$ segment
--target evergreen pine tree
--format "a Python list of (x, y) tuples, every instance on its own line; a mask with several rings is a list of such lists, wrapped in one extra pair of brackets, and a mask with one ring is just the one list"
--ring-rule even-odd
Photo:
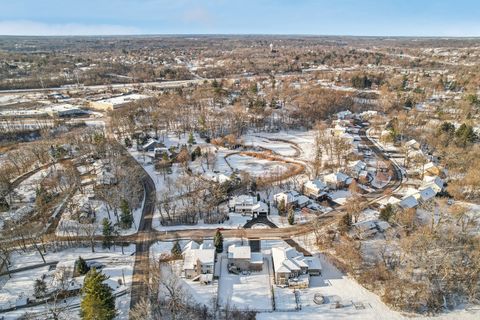
[(214, 237), (214, 245), (216, 248), (216, 252), (219, 253), (223, 252), (223, 236), (221, 232), (217, 228), (217, 230)]
[(106, 218), (105, 217), (102, 221), (102, 233), (104, 237), (103, 242), (102, 244), (104, 248), (110, 248), (112, 244), (113, 240), (113, 227), (110, 221)]
[(42, 297), (45, 296), (47, 288), (45, 281), (42, 279), (36, 279), (34, 285), (34, 295), (37, 299)]
[(178, 241), (175, 241), (175, 242), (171, 250), (171, 254), (176, 258), (177, 258), (181, 257), (182, 254), (180, 245)]
[(295, 219), (293, 207), (292, 209), (291, 207), (288, 211), (288, 215), (287, 219), (289, 224), (292, 225), (295, 223)]
[(342, 218), (339, 223), (339, 227), (340, 231), (344, 232), (349, 231), (352, 225), (352, 218), (350, 214), (349, 213), (345, 213), (345, 214)]
[(277, 207), (279, 215), (284, 215), (286, 211), (286, 207), (285, 200), (283, 199), (279, 201)]
[(392, 205), (391, 204), (387, 204), (384, 208), (380, 210), (379, 218), (384, 221), (389, 222), (394, 213), (394, 209)]
[(190, 132), (188, 140), (188, 143), (192, 145), (197, 143), (196, 142), (194, 136), (192, 132)]
[(86, 274), (89, 270), (89, 268), (85, 260), (80, 256), (79, 257), (75, 263), (75, 269), (78, 274), (82, 275)]
[(129, 229), (132, 225), (133, 221), (133, 217), (130, 210), (128, 203), (124, 198), (123, 200), (122, 198), (120, 207), (121, 211), (120, 221), (121, 221), (122, 228), (127, 229)]
[(131, 148), (133, 144), (132, 145), (132, 140), (130, 138), (126, 137), (124, 140), (125, 145), (127, 148)]
[(109, 278), (94, 268), (87, 273), (85, 278), (82, 293), (81, 309), (80, 314), (83, 319), (109, 320), (114, 319), (116, 315), (115, 304), (115, 298), (112, 293), (112, 289), (107, 284), (102, 283)]

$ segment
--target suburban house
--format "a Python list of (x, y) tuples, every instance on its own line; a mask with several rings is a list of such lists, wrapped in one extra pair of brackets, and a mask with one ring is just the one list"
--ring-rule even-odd
[(320, 260), (316, 257), (307, 257), (290, 247), (287, 248), (283, 247), (272, 247), (271, 251), (273, 264), (275, 283), (280, 286), (287, 286), (297, 288), (307, 288), (309, 285), (309, 279), (310, 275), (321, 275), (321, 265)]
[(337, 172), (326, 175), (325, 175), (323, 179), (326, 185), (331, 189), (340, 189), (346, 186), (350, 180), (349, 176), (341, 172)]
[(360, 160), (358, 160), (349, 163), (349, 170), (354, 177), (359, 178), (362, 173), (364, 175), (369, 173), (366, 171), (367, 165), (366, 163)]
[(170, 153), (170, 151), (165, 147), (155, 147), (153, 151), (154, 151), (154, 157), (157, 159), (162, 159), (164, 156), (165, 155), (168, 157)]
[(231, 212), (240, 213), (244, 215), (247, 214), (251, 215), (255, 217), (259, 215), (264, 215), (268, 214), (269, 209), (267, 204), (261, 201), (258, 201), (256, 196), (245, 195), (242, 195), (231, 198), (228, 205)]
[(284, 203), (286, 207), (291, 206), (295, 207), (298, 203), (298, 198), (300, 195), (299, 193), (293, 190), (283, 192), (276, 194), (273, 196), (275, 205), (278, 207), (279, 203), (283, 202)]
[(304, 195), (299, 195), (296, 200), (297, 206), (299, 208), (304, 208), (308, 206), (311, 202), (310, 198)]
[(183, 272), (185, 278), (194, 280), (198, 280), (204, 283), (210, 283), (213, 279), (215, 260), (215, 249), (213, 244), (207, 243), (198, 244), (197, 242), (191, 241), (184, 247), (182, 254), (184, 259)]
[(303, 186), (303, 193), (307, 196), (312, 198), (316, 200), (318, 200), (322, 198), (327, 194), (326, 191), (328, 188), (326, 184), (322, 181), (317, 179), (313, 180), (311, 180), (306, 182)]
[(233, 272), (244, 271), (261, 271), (263, 266), (263, 254), (260, 252), (251, 252), (251, 247), (248, 245), (239, 245), (233, 244), (228, 247), (228, 269)]
[(419, 203), (424, 203), (434, 198), (436, 194), (436, 192), (430, 187), (426, 187), (426, 188), (419, 190), (419, 192), (415, 194), (414, 195)]
[(414, 149), (416, 150), (420, 149), (420, 143), (415, 140), (416, 139), (413, 139), (409, 140), (409, 141), (405, 143), (405, 147), (410, 149)]
[(424, 175), (431, 176), (441, 176), (442, 174), (442, 169), (438, 166), (432, 162), (428, 162), (430, 163), (425, 164), (423, 168)]
[(154, 139), (149, 139), (143, 146), (142, 144), (141, 150), (146, 152), (150, 152), (155, 150), (155, 149), (159, 147), (163, 147), (163, 144), (160, 142)]
[(424, 184), (419, 188), (424, 189), (429, 187), (431, 188), (437, 193), (439, 193), (443, 191), (444, 189), (444, 182), (440, 177), (436, 176), (425, 176), (424, 179)]

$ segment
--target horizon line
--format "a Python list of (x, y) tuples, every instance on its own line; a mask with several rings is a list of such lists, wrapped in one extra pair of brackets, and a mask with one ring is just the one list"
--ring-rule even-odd
[(451, 39), (480, 39), (480, 35), (472, 36), (467, 35), (463, 36), (453, 36), (431, 35), (365, 35), (343, 34), (324, 34), (302, 33), (226, 33), (146, 33), (130, 34), (82, 34), (60, 35), (62, 34), (54, 35), (44, 35), (26, 34), (22, 35), (8, 34), (0, 34), (0, 37), (36, 37), (40, 38), (51, 37), (63, 38), (74, 37), (137, 37), (160, 36), (176, 37), (195, 36), (207, 37), (210, 36), (285, 36), (308, 37), (341, 37), (364, 38), (421, 38), (426, 39), (430, 38)]

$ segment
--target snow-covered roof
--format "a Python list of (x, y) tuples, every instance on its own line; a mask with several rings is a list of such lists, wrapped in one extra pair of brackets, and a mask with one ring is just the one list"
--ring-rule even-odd
[(277, 273), (289, 273), (293, 271), (300, 271), (302, 267), (308, 269), (311, 265), (313, 269), (321, 269), (321, 265), (318, 258), (312, 257), (306, 257), (302, 254), (297, 251), (293, 248), (289, 247), (288, 248), (282, 247), (272, 247), (271, 251), (274, 267), (274, 271)]
[(303, 195), (301, 195), (297, 197), (297, 201), (298, 205), (301, 205), (299, 206), (306, 204), (310, 202), (310, 199), (307, 197)]
[(407, 209), (416, 207), (418, 204), (418, 202), (416, 198), (412, 195), (411, 195), (402, 199), (399, 204), (402, 208), (406, 208)]
[(299, 194), (297, 191), (291, 190), (290, 191), (282, 192), (274, 195), (274, 199), (278, 201), (282, 200), (282, 199), (286, 201), (287, 204), (296, 201), (299, 195)]
[(240, 246), (233, 244), (228, 247), (228, 258), (231, 259), (249, 259), (250, 261), (251, 255), (251, 249), (249, 245)]
[(335, 202), (341, 205), (345, 204), (347, 200), (351, 195), (352, 194), (348, 191), (344, 190), (339, 190), (329, 194), (330, 199)]
[(305, 261), (308, 265), (308, 269), (311, 270), (322, 270), (322, 268), (320, 260), (318, 257), (306, 257), (304, 259)]
[(230, 202), (231, 207), (232, 206), (239, 205), (253, 205), (257, 203), (257, 198), (253, 196), (247, 195), (238, 195), (240, 196), (233, 197)]
[(268, 212), (268, 205), (262, 201), (260, 201), (252, 207), (252, 211), (255, 212)]
[(105, 99), (96, 101), (96, 103), (99, 103), (110, 104), (114, 106), (116, 105), (120, 105), (124, 104), (128, 102), (145, 99), (149, 98), (150, 97), (146, 95), (136, 94), (127, 94), (129, 95), (124, 95)]
[(367, 165), (364, 161), (360, 160), (356, 160), (358, 161), (353, 161), (349, 163), (349, 167), (357, 171), (359, 171), (364, 170), (367, 166)]
[(405, 144), (406, 147), (415, 147), (420, 144), (414, 139), (412, 139), (407, 142)]
[(215, 258), (215, 249), (213, 248), (211, 249), (193, 249), (187, 250), (184, 254), (184, 264), (183, 269), (186, 270), (195, 269), (198, 260), (202, 265), (213, 265)]
[(199, 248), (199, 244), (197, 242), (193, 241), (189, 241), (184, 247), (182, 250), (182, 252), (185, 252), (192, 249), (197, 249)]
[(391, 197), (383, 198), (377, 202), (382, 205), (386, 205), (389, 204), (394, 205), (400, 202), (401, 200), (393, 196), (389, 196)]
[(340, 182), (344, 182), (349, 178), (348, 175), (345, 174), (341, 172), (338, 172), (334, 173), (328, 174), (324, 176), (324, 181), (327, 182), (337, 183)]
[(318, 179), (314, 179), (316, 180), (311, 180), (306, 182), (304, 185), (307, 188), (318, 191), (327, 189), (327, 185), (322, 181)]
[(422, 201), (427, 201), (435, 197), (436, 193), (431, 187), (428, 187), (424, 189), (419, 191), (419, 194)]
[(158, 144), (158, 141), (152, 138), (150, 139), (141, 147), (145, 149), (155, 145)]
[(437, 176), (427, 176), (427, 174), (424, 178), (424, 184), (419, 188), (422, 189), (431, 188), (437, 193), (442, 191), (444, 187), (444, 180)]

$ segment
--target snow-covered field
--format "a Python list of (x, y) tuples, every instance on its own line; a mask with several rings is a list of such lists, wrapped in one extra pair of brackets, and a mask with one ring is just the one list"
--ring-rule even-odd
[(272, 141), (266, 137), (264, 138), (259, 136), (253, 135), (243, 135), (244, 144), (253, 148), (259, 147), (271, 150), (276, 153), (283, 156), (291, 157), (295, 155), (296, 151), (291, 144), (285, 142), (279, 141)]
[[(297, 145), (301, 150), (301, 154), (299, 158), (302, 160), (310, 160), (314, 158), (314, 150), (315, 132), (312, 130), (308, 131), (281, 131), (277, 133), (259, 133), (258, 136), (267, 138), (280, 139), (284, 140), (289, 141)], [(275, 151), (278, 150), (282, 151), (285, 147), (286, 142), (271, 141), (267, 148), (271, 149)]]
[(264, 176), (268, 176), (272, 174), (282, 174), (289, 170), (290, 165), (281, 162), (255, 158), (250, 156), (239, 154), (233, 154), (227, 157), (227, 161), (234, 169), (247, 172), (253, 176), (258, 177)]

